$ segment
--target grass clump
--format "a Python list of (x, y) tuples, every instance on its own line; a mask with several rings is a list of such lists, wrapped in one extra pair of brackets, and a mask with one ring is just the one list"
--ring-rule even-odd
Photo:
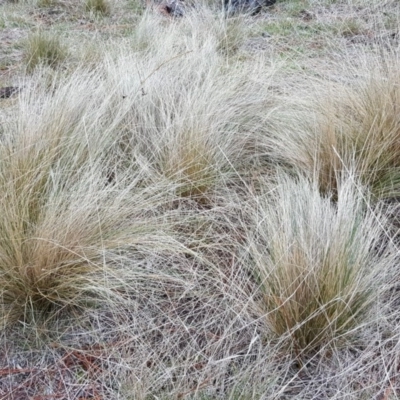
[(64, 61), (67, 57), (67, 50), (55, 33), (47, 33), (39, 31), (39, 32), (32, 34), (28, 39), (25, 46), (25, 52), (26, 68), (28, 72), (31, 72), (40, 65), (46, 65), (54, 68)]
[(57, 5), (57, 0), (38, 0), (37, 2), (37, 6), (40, 7), (46, 8), (47, 7), (51, 7)]
[(246, 20), (247, 18), (243, 16), (225, 20), (227, 21), (221, 20), (218, 27), (217, 36), (220, 40), (218, 48), (224, 55), (232, 56), (237, 53), (244, 42), (244, 32), (246, 28)]
[(105, 0), (86, 0), (85, 7), (87, 12), (92, 12), (105, 16), (110, 14), (111, 10), (109, 3)]
[[(152, 58), (135, 56), (109, 60), (104, 66), (110, 78), (110, 88), (116, 86), (113, 82), (117, 75), (120, 83), (116, 93), (118, 117), (125, 133), (116, 140), (123, 151), (117, 156), (123, 158), (126, 165), (136, 160), (158, 175), (158, 179), (167, 179), (180, 196), (204, 199), (229, 182), (238, 182), (240, 173), (247, 173), (247, 167), (255, 163), (254, 155), (257, 151), (257, 137), (250, 123), (268, 118), (267, 112), (273, 105), (273, 96), (265, 88), (274, 71), (261, 62), (249, 67), (239, 66), (227, 74), (226, 56), (220, 52), (220, 32), (215, 27), (219, 21), (205, 13), (200, 23), (192, 17), (178, 22), (192, 40), (183, 40), (176, 26), (172, 27), (168, 35), (163, 35), (165, 25), (154, 25), (154, 21), (147, 16), (139, 28), (139, 33), (147, 35), (149, 29), (159, 32), (158, 38), (164, 38), (163, 43), (147, 50), (142, 54), (152, 54)], [(251, 78), (262, 69), (266, 79), (261, 83)], [(149, 71), (148, 75), (143, 76), (142, 71)], [(141, 41), (139, 36), (134, 40)]]
[[(263, 305), (267, 314), (268, 327), (279, 337), (288, 339), (293, 352), (300, 357), (306, 356), (323, 346), (344, 338), (359, 325), (371, 305), (376, 295), (377, 287), (371, 276), (379, 270), (373, 249), (380, 237), (380, 229), (376, 224), (374, 216), (365, 212), (362, 198), (353, 191), (350, 181), (345, 183), (339, 193), (337, 205), (333, 205), (330, 199), (321, 197), (317, 187), (302, 179), (295, 181), (287, 178), (281, 179), (269, 201), (260, 203), (259, 215), (257, 223), (259, 240), (255, 252), (256, 268), (263, 294)], [(379, 273), (383, 273), (383, 267)]]
[(16, 320), (34, 321), (41, 316), (51, 320), (62, 311), (87, 308), (107, 300), (110, 308), (117, 301), (123, 301), (119, 293), (132, 278), (123, 279), (119, 274), (119, 265), (129, 258), (129, 249), (141, 247), (140, 242), (150, 244), (151, 217), (143, 218), (147, 208), (154, 209), (162, 198), (154, 189), (136, 189), (138, 175), (121, 176), (110, 184), (108, 177), (108, 162), (103, 157), (104, 149), (111, 145), (109, 138), (99, 136), (96, 126), (102, 118), (95, 111), (102, 108), (98, 95), (102, 93), (102, 86), (91, 76), (81, 71), (58, 89), (54, 83), (49, 92), (36, 86), (31, 92), (27, 89), (19, 105), (19, 117), (16, 123), (7, 125), (0, 147), (0, 185), (2, 194), (0, 202), (3, 211), (0, 220), (0, 327), (5, 326)]
[(358, 20), (352, 19), (347, 19), (343, 21), (337, 26), (337, 33), (338, 33), (344, 37), (349, 38), (353, 37), (354, 36), (362, 34), (364, 32), (363, 28)]
[(268, 153), (277, 161), (284, 164), (290, 169), (302, 172), (311, 179), (317, 180), (322, 194), (337, 195), (340, 181), (350, 171), (354, 171), (361, 183), (369, 189), (375, 200), (393, 198), (400, 195), (400, 154), (398, 145), (400, 138), (400, 121), (398, 111), (400, 102), (399, 77), (397, 69), (393, 66), (367, 73), (368, 65), (361, 65), (358, 69), (361, 78), (350, 87), (338, 83), (316, 83), (314, 89), (315, 95), (304, 94), (303, 99), (299, 99), (296, 106), (287, 108), (287, 113), (278, 123), (279, 129), (286, 136), (284, 141), (272, 136), (266, 139), (268, 143)]
[(322, 111), (321, 128), (321, 141), (332, 141), (329, 149), (326, 142), (324, 153), (320, 153), (318, 162), (325, 166), (321, 171), (325, 171), (321, 177), (321, 183), (329, 188), (324, 182), (326, 176), (337, 185), (335, 175), (348, 169), (354, 165), (361, 182), (369, 188), (375, 199), (393, 198), (400, 195), (400, 148), (398, 144), (400, 139), (400, 121), (398, 111), (400, 105), (399, 74), (391, 72), (387, 77), (382, 75), (374, 76), (368, 81), (360, 84), (354, 90), (342, 92), (341, 98), (336, 98), (333, 104), (329, 105)]
[(204, 199), (212, 189), (217, 177), (216, 171), (214, 169), (213, 151), (202, 135), (195, 132), (190, 132), (177, 136), (177, 143), (171, 143), (172, 147), (165, 150), (165, 163), (163, 167), (164, 173), (167, 178), (173, 180), (179, 186), (178, 193), (184, 197), (189, 197), (197, 199)]

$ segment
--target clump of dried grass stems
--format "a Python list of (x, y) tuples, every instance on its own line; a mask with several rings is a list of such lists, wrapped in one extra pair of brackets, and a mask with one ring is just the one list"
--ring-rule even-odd
[[(46, 362), (51, 366), (26, 377), (25, 383), (38, 394), (56, 395), (60, 387), (73, 398), (78, 390), (91, 390), (103, 398), (259, 399), (280, 398), (342, 398), (346, 396), (373, 398), (384, 388), (395, 391), (398, 328), (396, 287), (399, 279), (396, 240), (384, 200), (398, 196), (398, 62), (392, 56), (390, 74), (366, 70), (351, 87), (302, 76), (307, 85), (299, 86), (298, 95), (284, 96), (270, 90), (275, 76), (282, 78), (274, 63), (260, 57), (244, 62), (235, 29), (208, 11), (199, 11), (171, 24), (145, 13), (133, 36), (121, 46), (106, 49), (103, 60), (94, 66), (55, 72), (37, 68), (12, 107), (1, 115), (0, 160), (0, 342), (5, 350), (0, 369), (19, 362), (23, 353), (27, 369)], [(0, 376), (0, 390), (16, 383)], [(365, 376), (371, 376), (368, 387), (363, 384)], [(313, 84), (313, 93), (301, 91)]]

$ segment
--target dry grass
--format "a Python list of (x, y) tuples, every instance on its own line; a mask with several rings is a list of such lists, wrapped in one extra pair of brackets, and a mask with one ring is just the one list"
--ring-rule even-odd
[[(236, 64), (231, 70), (226, 63), (226, 56), (220, 47), (220, 21), (206, 11), (202, 16), (203, 20), (199, 23), (195, 16), (182, 21), (177, 27), (160, 26), (160, 45), (155, 44), (151, 59), (147, 55), (142, 58), (117, 54), (116, 58), (109, 58), (104, 65), (110, 81), (111, 92), (115, 101), (114, 125), (118, 124), (120, 128), (112, 127), (119, 138), (117, 152), (122, 165), (131, 165), (133, 159), (144, 168), (171, 182), (182, 196), (207, 197), (227, 183), (239, 181), (241, 174), (247, 175), (250, 167), (258, 162), (253, 158), (259, 150), (259, 141), (254, 132), (257, 128), (253, 123), (261, 124), (269, 111), (275, 106), (274, 97), (267, 89), (275, 70), (274, 66), (264, 66), (262, 59), (251, 65)], [(134, 46), (142, 51), (142, 44), (146, 39), (147, 29), (154, 21), (147, 15), (139, 27)], [(181, 30), (189, 32), (191, 40), (182, 39)], [(264, 74), (263, 81), (257, 78), (258, 74)]]
[[(149, 8), (140, 16), (131, 13), (139, 4), (122, 0), (114, 1), (105, 18), (95, 18), (95, 5), (83, 13), (85, 5), (70, 1), (51, 2), (45, 7), (37, 2), (2, 3), (0, 40), (9, 46), (0, 48), (0, 86), (17, 86), (21, 89), (12, 97), (0, 101), (0, 398), (14, 398), (183, 399), (290, 399), (396, 398), (400, 395), (398, 291), (399, 108), (398, 38), (394, 34), (400, 14), (396, 0), (373, 6), (364, 1), (283, 0), (258, 17), (225, 18), (218, 4), (195, 4), (184, 17), (172, 20)], [(40, 27), (40, 35), (30, 35), (31, 27)]]
[[(149, 234), (152, 229), (148, 218), (142, 219), (146, 209), (156, 207), (164, 201), (156, 191), (147, 189), (143, 197), (140, 193), (143, 189), (136, 188), (140, 175), (135, 171), (131, 174), (122, 175), (110, 182), (110, 167), (103, 153), (105, 148), (113, 144), (109, 138), (101, 138), (96, 134), (100, 120), (95, 108), (96, 94), (102, 91), (92, 76), (82, 73), (75, 76), (59, 90), (53, 88), (49, 91), (36, 86), (19, 101), (20, 116), (17, 122), (8, 126), (4, 132), (1, 147), (1, 184), (3, 188), (1, 230), (2, 234), (1, 269), (3, 309), (2, 314), (2, 326), (9, 324), (9, 318), (29, 317), (31, 313), (47, 311), (51, 308), (64, 309), (86, 304), (88, 300), (98, 297), (112, 298), (116, 287), (123, 286), (115, 270), (108, 265), (125, 248), (136, 247), (151, 241)], [(102, 109), (102, 100), (97, 98), (97, 106)]]
[[(322, 193), (337, 193), (340, 179), (353, 170), (360, 181), (369, 188), (375, 199), (396, 198), (399, 194), (399, 156), (398, 147), (400, 127), (397, 109), (399, 102), (398, 62), (389, 57), (387, 61), (370, 60), (372, 70), (365, 76), (366, 70), (348, 68), (361, 76), (350, 86), (346, 83), (329, 83), (313, 82), (313, 90), (319, 94), (310, 97), (308, 93), (302, 93), (302, 100), (292, 108), (288, 107), (288, 115), (280, 116), (283, 127), (282, 131), (288, 134), (284, 141), (272, 139), (267, 145), (272, 157), (304, 173), (311, 178), (318, 181)], [(377, 63), (381, 64), (378, 70)]]
[(39, 32), (32, 34), (28, 39), (25, 46), (26, 46), (25, 52), (26, 66), (28, 72), (32, 72), (38, 65), (47, 65), (51, 67), (55, 67), (63, 61), (64, 61), (67, 56), (67, 51), (55, 34), (50, 34), (39, 31)]
[(271, 329), (279, 338), (287, 337), (296, 356), (307, 356), (324, 345), (335, 346), (335, 339), (345, 340), (347, 332), (355, 333), (361, 321), (366, 322), (368, 309), (379, 295), (382, 284), (377, 277), (385, 277), (385, 261), (380, 266), (377, 251), (384, 260), (385, 255), (379, 252), (379, 241), (382, 235), (381, 228), (376, 221), (379, 216), (366, 210), (365, 198), (357, 192), (358, 187), (354, 180), (345, 182), (338, 193), (337, 204), (333, 204), (331, 198), (321, 198), (317, 186), (304, 179), (294, 180), (281, 177), (272, 194), (261, 201), (258, 217), (253, 225), (258, 228), (251, 241), (253, 249), (252, 257), (256, 263), (254, 270), (262, 288), (267, 319)]
[(97, 13), (102, 15), (106, 15), (110, 14), (111, 10), (109, 3), (105, 0), (86, 0), (85, 6), (86, 10), (92, 12)]

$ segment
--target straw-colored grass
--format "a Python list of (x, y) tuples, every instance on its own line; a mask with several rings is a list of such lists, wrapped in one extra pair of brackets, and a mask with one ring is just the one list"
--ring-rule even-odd
[(40, 31), (32, 34), (27, 40), (25, 46), (25, 53), (26, 67), (28, 72), (32, 72), (38, 65), (47, 65), (53, 67), (55, 67), (65, 60), (67, 56), (67, 49), (61, 42), (55, 33), (50, 34)]
[[(182, 21), (179, 26), (168, 28), (168, 36), (164, 35), (166, 27), (160, 26), (162, 41), (149, 59), (145, 52), (143, 57), (120, 55), (105, 62), (105, 73), (109, 76), (114, 110), (113, 114), (114, 136), (117, 132), (118, 157), (123, 165), (130, 165), (133, 159), (160, 178), (164, 177), (176, 187), (178, 193), (184, 197), (206, 198), (228, 182), (240, 182), (240, 174), (249, 175), (249, 167), (258, 164), (255, 155), (260, 151), (259, 140), (254, 132), (258, 127), (252, 124), (262, 124), (275, 105), (274, 96), (267, 88), (275, 73), (275, 66), (264, 65), (264, 59), (252, 65), (238, 64), (230, 67), (226, 64), (225, 53), (220, 50), (220, 32), (217, 28), (221, 22), (205, 11), (200, 24), (194, 16)], [(142, 43), (147, 34), (147, 29), (152, 20), (147, 16), (142, 22), (134, 44)], [(182, 40), (181, 30), (190, 32), (191, 40)], [(263, 74), (263, 80), (257, 78), (258, 74)]]
[[(357, 70), (367, 75), (361, 75), (351, 86), (337, 82), (330, 84), (315, 82), (311, 84), (316, 96), (303, 92), (304, 96), (293, 108), (289, 107), (281, 120), (283, 136), (287, 134), (284, 140), (272, 138), (268, 146), (272, 157), (318, 181), (322, 194), (338, 193), (338, 182), (352, 169), (362, 184), (368, 187), (375, 200), (393, 198), (399, 196), (399, 156), (400, 120), (398, 114), (398, 109), (400, 102), (398, 62), (389, 57), (389, 60), (380, 62), (375, 60), (370, 60), (371, 73), (365, 72), (366, 65)], [(349, 66), (350, 71), (358, 71)]]
[(330, 198), (322, 198), (316, 186), (303, 179), (294, 180), (282, 177), (271, 195), (260, 201), (254, 244), (254, 249), (255, 273), (260, 282), (267, 320), (271, 330), (279, 337), (286, 337), (297, 356), (306, 356), (327, 343), (332, 347), (335, 340), (346, 338), (348, 332), (355, 333), (359, 324), (366, 322), (366, 313), (379, 294), (380, 287), (378, 276), (385, 276), (385, 269), (376, 256), (378, 241), (381, 237), (380, 227), (376, 222), (377, 215), (372, 214), (367, 211), (364, 197), (357, 193), (357, 183), (353, 181), (345, 182), (338, 193), (337, 204), (333, 204)]
[(360, 0), (282, 0), (256, 16), (238, 15), (231, 19), (217, 2), (187, 3), (182, 19), (163, 15), (156, 6), (146, 8), (129, 0), (115, 0), (108, 18), (97, 18), (94, 8), (72, 0), (52, 2), (20, 1), (16, 4), (0, 2), (0, 88), (18, 88), (12, 97), (1, 96), (0, 107), (0, 398), (181, 399), (387, 399), (399, 397), (398, 366), (399, 299), (398, 236), (398, 196), (399, 74), (397, 30), (400, 12), (397, 0), (380, 5)]
[(109, 3), (105, 0), (86, 0), (85, 6), (86, 10), (92, 12), (97, 13), (103, 15), (107, 15), (111, 12), (111, 8)]
[[(54, 307), (59, 310), (87, 304), (93, 298), (107, 298), (118, 297), (115, 288), (124, 286), (109, 265), (120, 251), (149, 243), (149, 234), (162, 228), (149, 223), (149, 217), (143, 219), (148, 207), (152, 210), (164, 201), (156, 189), (136, 189), (140, 176), (136, 171), (118, 177), (118, 181), (110, 181), (110, 168), (104, 154), (104, 149), (113, 144), (110, 138), (97, 136), (99, 120), (94, 107), (96, 93), (103, 92), (101, 87), (97, 86), (93, 76), (82, 74), (73, 78), (59, 90), (35, 88), (22, 99), (19, 106), (20, 118), (3, 132), (0, 173), (2, 190), (1, 245), (1, 271), (2, 325), (7, 324), (10, 318), (28, 318), (32, 314), (46, 312)], [(100, 97), (97, 101), (97, 105), (101, 110), (103, 101)], [(34, 90), (41, 92), (39, 105), (37, 95)]]

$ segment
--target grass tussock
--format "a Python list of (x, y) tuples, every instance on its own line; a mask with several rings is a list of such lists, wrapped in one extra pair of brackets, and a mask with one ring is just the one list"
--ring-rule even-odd
[(105, 0), (86, 0), (85, 5), (85, 10), (89, 12), (93, 12), (105, 16), (110, 14), (111, 10), (110, 4)]
[(354, 191), (353, 182), (348, 181), (343, 184), (338, 194), (337, 204), (333, 204), (330, 198), (322, 198), (317, 187), (303, 179), (296, 180), (281, 178), (272, 195), (261, 201), (259, 206), (256, 237), (254, 248), (255, 271), (258, 276), (263, 297), (262, 301), (270, 329), (280, 338), (286, 337), (295, 354), (300, 357), (309, 355), (322, 346), (328, 344), (332, 346), (336, 339), (344, 339), (349, 332), (354, 333), (359, 325), (366, 322), (365, 315), (379, 292), (379, 275), (383, 276), (385, 270), (384, 263), (380, 265), (376, 255), (377, 242), (381, 236), (380, 228), (376, 223), (376, 216), (365, 209), (364, 198)]
[[(254, 133), (257, 128), (253, 123), (262, 124), (275, 105), (273, 94), (266, 89), (275, 71), (274, 66), (266, 66), (261, 62), (249, 67), (239, 65), (226, 73), (225, 55), (219, 50), (219, 35), (203, 29), (194, 18), (182, 22), (180, 29), (190, 29), (191, 41), (182, 40), (179, 29), (172, 28), (168, 36), (162, 36), (165, 26), (159, 25), (160, 35), (164, 40), (162, 45), (156, 46), (151, 58), (122, 57), (107, 60), (104, 69), (108, 75), (110, 90), (115, 101), (114, 123), (119, 125), (118, 136), (118, 157), (125, 166), (135, 160), (150, 170), (171, 182), (184, 197), (208, 196), (228, 182), (239, 181), (241, 172), (246, 175), (249, 167), (258, 164), (254, 157), (260, 150), (259, 138)], [(204, 25), (217, 24), (216, 20), (205, 14)], [(145, 19), (139, 32), (147, 32), (147, 24), (154, 23)], [(263, 81), (253, 78), (262, 71), (264, 75)], [(135, 37), (136, 42), (142, 41), (141, 37)], [(149, 71), (145, 75), (140, 71)], [(115, 85), (116, 76), (119, 83)]]
[[(244, 16), (240, 16), (228, 19), (220, 15), (201, 5), (197, 5), (194, 9), (188, 11), (184, 19), (175, 20), (173, 24), (166, 24), (165, 21), (158, 16), (150, 13), (149, 11), (145, 13), (135, 29), (135, 39), (132, 44), (134, 48), (142, 50), (147, 49), (154, 51), (161, 52), (164, 45), (166, 50), (170, 49), (173, 41), (174, 50), (172, 54), (179, 52), (178, 49), (184, 50), (190, 48), (193, 53), (197, 53), (198, 49), (203, 48), (214, 49), (219, 54), (225, 57), (236, 56), (244, 42), (244, 33), (248, 28), (248, 18)], [(154, 30), (158, 31), (160, 35), (154, 35)], [(164, 44), (160, 47), (157, 43)]]
[(212, 189), (216, 178), (216, 174), (213, 168), (212, 150), (198, 133), (189, 133), (177, 138), (177, 143), (171, 143), (172, 148), (165, 151), (165, 164), (162, 166), (165, 176), (178, 184), (180, 188), (179, 193), (182, 197), (202, 198)]
[[(75, 77), (55, 94), (42, 88), (40, 106), (36, 107), (37, 96), (31, 92), (20, 103), (21, 114), (17, 122), (2, 134), (0, 175), (3, 194), (1, 199), (3, 211), (0, 224), (1, 236), (1, 326), (19, 318), (28, 319), (43, 314), (52, 319), (60, 310), (87, 306), (96, 300), (118, 298), (118, 292), (124, 285), (115, 268), (109, 266), (123, 249), (149, 244), (152, 240), (148, 234), (161, 228), (150, 224), (151, 218), (142, 219), (147, 209), (163, 202), (162, 197), (153, 190), (148, 190), (141, 196), (135, 186), (141, 177), (130, 174), (119, 177), (118, 182), (110, 182), (110, 171), (102, 154), (110, 140), (93, 136), (98, 122), (93, 102), (88, 99), (95, 94), (94, 81), (87, 81), (88, 76)], [(162, 246), (161, 234), (158, 246)]]
[(37, 67), (41, 65), (49, 66), (54, 68), (66, 59), (68, 53), (66, 47), (61, 42), (55, 33), (50, 34), (40, 31), (31, 35), (27, 40), (25, 47), (25, 54), (26, 68), (28, 72), (32, 72)]
[(51, 7), (57, 5), (57, 0), (37, 0), (36, 5), (39, 7), (44, 7), (42, 8)]
[(337, 193), (339, 181), (353, 170), (362, 184), (368, 187), (375, 200), (393, 198), (399, 196), (399, 146), (400, 122), (397, 110), (399, 106), (399, 74), (396, 66), (382, 66), (380, 71), (376, 70), (369, 74), (363, 75), (350, 87), (337, 83), (331, 84), (315, 83), (315, 92), (320, 94), (313, 96), (307, 95), (293, 108), (289, 107), (282, 128), (286, 136), (284, 141), (272, 139), (268, 145), (272, 150), (268, 152), (276, 159), (318, 181), (322, 194)]

